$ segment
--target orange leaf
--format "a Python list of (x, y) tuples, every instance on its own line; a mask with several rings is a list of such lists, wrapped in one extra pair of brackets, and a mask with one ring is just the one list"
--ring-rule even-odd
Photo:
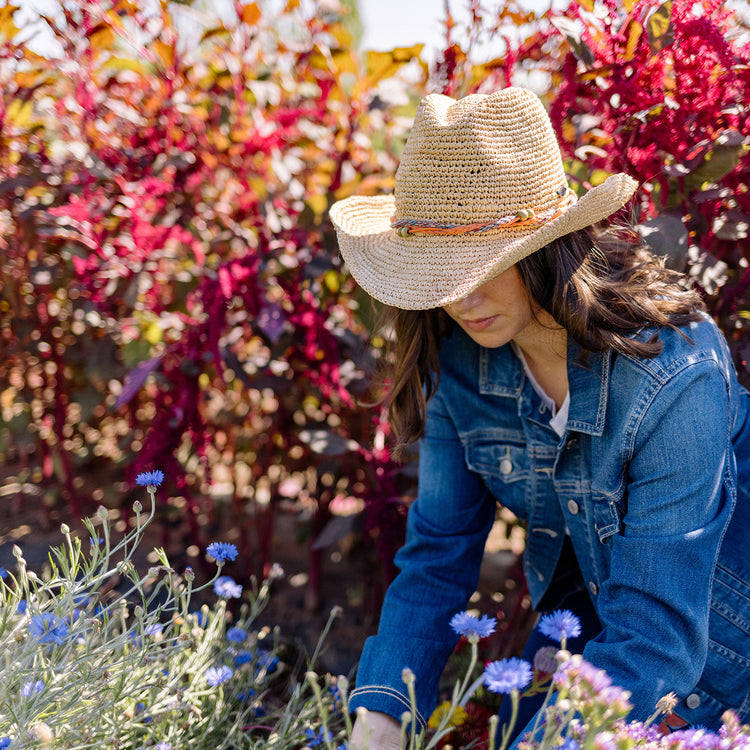
[(243, 7), (241, 15), (241, 19), (244, 24), (251, 27), (256, 26), (262, 15), (261, 11), (257, 3), (253, 2)]
[(13, 15), (15, 11), (19, 10), (18, 6), (8, 5), (0, 9), (0, 35), (6, 39), (11, 39), (18, 33), (19, 29), (15, 24), (13, 20)]

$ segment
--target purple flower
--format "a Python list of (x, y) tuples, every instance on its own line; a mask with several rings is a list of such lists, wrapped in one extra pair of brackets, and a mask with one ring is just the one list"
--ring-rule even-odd
[(155, 470), (138, 474), (135, 481), (139, 486), (152, 487), (156, 488), (160, 486), (164, 480), (165, 474), (160, 470)]
[(0, 750), (4, 750), (10, 746), (12, 739), (9, 737), (2, 737), (4, 738), (0, 738)]
[(44, 684), (42, 680), (38, 680), (34, 681), (29, 681), (24, 684), (21, 689), (20, 692), (23, 697), (29, 697), (35, 694), (40, 693), (43, 689)]
[(225, 665), (218, 667), (211, 667), (206, 670), (205, 675), (206, 680), (213, 688), (229, 680), (233, 675), (233, 670)]
[(479, 640), (487, 637), (493, 633), (495, 629), (495, 624), (494, 619), (484, 615), (480, 618), (469, 614), (468, 612), (462, 612), (455, 615), (451, 618), (450, 625), (458, 635), (463, 636), (476, 643)]
[(542, 633), (552, 639), (561, 642), (569, 638), (575, 638), (581, 634), (581, 626), (579, 618), (569, 610), (557, 610), (542, 617), (539, 623), (539, 628)]
[(170, 742), (166, 741), (161, 741), (163, 742), (159, 742), (156, 746), (156, 750), (172, 750), (172, 745)]
[(719, 750), (727, 745), (722, 744), (722, 738), (718, 735), (703, 728), (689, 728), (674, 732), (669, 735), (670, 743), (674, 741), (674, 746), (684, 748), (684, 750)]
[(159, 623), (153, 623), (148, 625), (144, 629), (144, 634), (147, 635), (153, 636), (161, 634), (163, 631), (163, 625)]
[(29, 628), (31, 636), (41, 643), (52, 643), (60, 645), (64, 643), (69, 631), (68, 626), (63, 622), (59, 620), (52, 613), (45, 612), (32, 616)]
[(580, 750), (580, 745), (575, 739), (571, 738), (567, 738), (563, 744), (557, 750)]
[(498, 693), (509, 694), (514, 690), (519, 690), (525, 687), (532, 679), (532, 668), (530, 662), (512, 657), (492, 662), (486, 665), (484, 673), (484, 682), (489, 690)]
[(248, 634), (245, 630), (239, 627), (233, 627), (226, 631), (226, 636), (227, 640), (237, 643), (242, 643), (247, 638)]
[(232, 577), (226, 576), (222, 576), (217, 578), (213, 586), (216, 595), (223, 598), (240, 598), (242, 591), (242, 586), (236, 583)]
[(206, 552), (218, 563), (222, 563), (228, 560), (232, 561), (236, 559), (238, 552), (237, 548), (234, 544), (221, 542), (215, 542), (207, 545)]

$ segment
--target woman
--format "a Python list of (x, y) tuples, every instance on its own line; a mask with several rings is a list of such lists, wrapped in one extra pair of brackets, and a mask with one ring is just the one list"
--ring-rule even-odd
[[(530, 91), (513, 87), (488, 96), (473, 95), (457, 101), (435, 94), (422, 100), (396, 176), (395, 196), (348, 198), (331, 208), (342, 254), (357, 282), (372, 296), (396, 309), (397, 362), (389, 410), (400, 451), (420, 437), (420, 491), (409, 512), (407, 542), (395, 559), (401, 571), (387, 592), (378, 633), (365, 644), (350, 705), (367, 707), (371, 749), (398, 747), (399, 717), (410, 707), (401, 669), (414, 670), (420, 726), (435, 706), (439, 676), (457, 640), (448, 623), (475, 589), (485, 541), (500, 501), (528, 524), (524, 566), (533, 606), (540, 612), (566, 606), (583, 619), (582, 655), (632, 694), (632, 719), (647, 719), (659, 698), (672, 691), (679, 697), (676, 723), (716, 727), (726, 707), (750, 721), (750, 558), (744, 549), (750, 532), (750, 395), (739, 385), (725, 342), (695, 294), (647, 253), (633, 230), (600, 224), (627, 203), (637, 186), (627, 175), (615, 174), (577, 200), (567, 184), (557, 143), (541, 101)], [(362, 741), (363, 720), (355, 728), (354, 744)]]

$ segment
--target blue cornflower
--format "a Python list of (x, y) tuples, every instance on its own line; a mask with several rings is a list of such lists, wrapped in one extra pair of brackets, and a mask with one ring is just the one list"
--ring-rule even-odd
[(190, 616), (194, 617), (196, 621), (197, 626), (202, 628), (206, 628), (208, 624), (208, 615), (201, 610), (197, 610), (190, 613)]
[(207, 545), (206, 552), (218, 563), (235, 560), (239, 553), (236, 546), (234, 544), (221, 542), (215, 542)]
[(577, 740), (569, 737), (565, 741), (559, 748), (559, 750), (580, 750), (580, 745)]
[(213, 586), (216, 595), (223, 598), (240, 598), (242, 591), (242, 586), (236, 583), (232, 577), (228, 576), (222, 576), (217, 578)]
[(306, 745), (312, 747), (326, 743), (331, 741), (332, 736), (329, 730), (323, 730), (319, 733), (312, 729), (309, 728), (305, 730)]
[(60, 645), (64, 643), (65, 639), (68, 635), (69, 629), (65, 623), (59, 620), (52, 613), (44, 612), (33, 616), (29, 627), (32, 637), (42, 643), (54, 643)]
[(453, 616), (449, 624), (455, 632), (475, 643), (479, 640), (487, 637), (493, 633), (495, 629), (495, 624), (494, 619), (484, 615), (480, 619), (464, 611)]
[(556, 641), (561, 642), (570, 638), (575, 638), (581, 634), (581, 626), (579, 618), (569, 610), (557, 610), (542, 617), (539, 623), (539, 628), (541, 633)]
[(163, 625), (159, 623), (154, 623), (147, 625), (144, 629), (144, 635), (158, 635), (162, 633), (163, 629)]
[(19, 601), (16, 612), (21, 615), (27, 613), (28, 604), (27, 600), (23, 599)]
[(235, 656), (234, 660), (235, 666), (240, 666), (247, 663), (251, 662), (254, 658), (252, 652), (245, 650), (240, 650)]
[(227, 640), (237, 643), (241, 643), (245, 641), (248, 635), (247, 631), (239, 627), (233, 627), (226, 631), (226, 636)]
[(97, 537), (90, 537), (89, 543), (92, 548), (97, 547), (105, 540), (101, 537), (95, 538)]
[(513, 657), (487, 663), (484, 673), (484, 682), (489, 690), (496, 693), (509, 694), (513, 691), (523, 689), (532, 680), (532, 668), (530, 663), (522, 659)]
[(164, 480), (165, 476), (161, 470), (155, 470), (138, 474), (135, 481), (139, 486), (152, 487), (156, 488), (160, 486)]
[(4, 738), (0, 738), (0, 750), (4, 750), (10, 746), (12, 739), (9, 737), (2, 737)]
[(279, 658), (271, 652), (265, 649), (258, 649), (258, 661), (259, 667), (264, 668), (269, 672), (274, 671), (279, 662)]
[(5, 579), (9, 574), (8, 570), (4, 567), (0, 567), (0, 579)]
[(227, 666), (224, 665), (220, 667), (211, 667), (206, 670), (205, 677), (208, 683), (213, 687), (215, 687), (229, 680), (233, 675), (233, 670)]
[(167, 741), (163, 741), (159, 743), (156, 746), (155, 750), (172, 750), (172, 744)]
[(44, 684), (42, 680), (38, 680), (34, 681), (29, 681), (24, 684), (21, 689), (20, 692), (23, 697), (30, 697), (31, 695), (40, 693), (43, 690)]

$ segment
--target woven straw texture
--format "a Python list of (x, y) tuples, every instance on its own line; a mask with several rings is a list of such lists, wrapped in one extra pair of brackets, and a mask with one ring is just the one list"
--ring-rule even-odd
[[(378, 301), (405, 309), (427, 309), (450, 304), (554, 239), (607, 218), (629, 200), (638, 185), (625, 174), (613, 175), (575, 202), (560, 197), (567, 184), (559, 148), (547, 114), (535, 93), (519, 88), (508, 88), (490, 95), (471, 95), (457, 101), (442, 95), (429, 95), (421, 101), (396, 175), (394, 196), (355, 196), (335, 203), (330, 212), (337, 234), (342, 257), (359, 285)], [(560, 215), (539, 227), (511, 226), (478, 233), (452, 234), (402, 234), (391, 228), (391, 220), (437, 221), (450, 225), (486, 224), (531, 208), (536, 215), (553, 213), (558, 206)]]

